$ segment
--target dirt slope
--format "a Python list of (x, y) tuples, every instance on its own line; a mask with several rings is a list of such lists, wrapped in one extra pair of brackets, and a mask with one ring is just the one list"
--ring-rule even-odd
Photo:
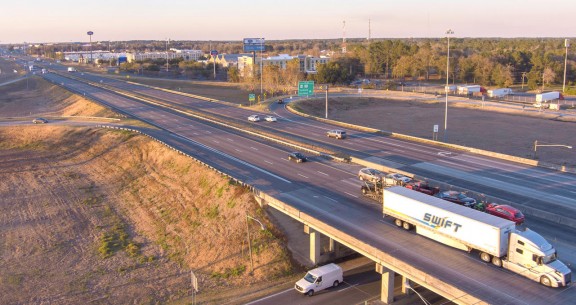
[[(45, 125), (0, 129), (0, 278), (0, 304), (7, 304), (81, 304), (91, 302), (98, 304), (161, 303), (182, 298), (190, 293), (189, 269), (194, 269), (204, 294), (215, 288), (234, 287), (291, 274), (291, 264), (277, 232), (246, 190), (185, 157), (176, 154), (148, 138), (127, 133), (85, 128), (59, 127)], [(263, 221), (269, 230), (261, 231), (257, 225), (251, 224), (255, 271), (254, 276), (248, 276), (249, 262), (246, 242), (245, 211)]]
[[(195, 271), (201, 291), (196, 300), (202, 304), (241, 303), (240, 297), (293, 273), (292, 265), (281, 235), (272, 225), (264, 211), (259, 209), (248, 191), (186, 157), (177, 154), (147, 137), (126, 132), (89, 128), (49, 125), (0, 127), (0, 271), (0, 304), (184, 304), (190, 301), (190, 270)], [(0, 117), (47, 114), (59, 115), (116, 116), (111, 111), (39, 79), (31, 78), (27, 87), (25, 81), (0, 87)], [(262, 221), (268, 230), (261, 231), (256, 223), (250, 222), (255, 272), (249, 276), (250, 265), (246, 234), (246, 213)]]
[(118, 115), (112, 111), (88, 100), (78, 95), (74, 95), (63, 89), (36, 76), (28, 79), (0, 87), (0, 118), (12, 117), (49, 116), (84, 116), (107, 117), (118, 117)]

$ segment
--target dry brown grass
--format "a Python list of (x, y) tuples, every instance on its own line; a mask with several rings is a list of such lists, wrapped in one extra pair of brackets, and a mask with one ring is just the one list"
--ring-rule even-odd
[[(0, 223), (2, 227), (0, 291), (0, 304), (48, 302), (59, 304), (80, 304), (94, 301), (114, 304), (167, 302), (189, 295), (189, 274), (185, 271), (193, 269), (198, 277), (202, 291), (208, 295), (215, 289), (240, 287), (289, 275), (292, 267), (280, 234), (272, 226), (263, 210), (259, 209), (248, 191), (221, 176), (145, 137), (125, 132), (85, 128), (45, 126), (11, 127), (0, 129), (1, 150), (0, 191)], [(254, 277), (248, 275), (249, 264), (246, 241), (245, 212), (264, 221), (270, 231), (260, 231), (256, 225), (251, 226), (255, 269)]]
[[(6, 127), (0, 129), (0, 304), (50, 303), (55, 304), (105, 303), (109, 304), (146, 303), (187, 303), (190, 292), (189, 270), (195, 270), (202, 293), (196, 298), (206, 304), (232, 303), (253, 288), (261, 290), (261, 284), (284, 278), (292, 273), (292, 265), (281, 234), (275, 229), (262, 209), (258, 208), (248, 191), (186, 157), (179, 155), (146, 137), (127, 132), (81, 127), (69, 127), (50, 124)], [(113, 112), (40, 79), (31, 78), (26, 89), (26, 81), (0, 87), (0, 112), (4, 117), (35, 114), (98, 116), (116, 116)], [(259, 226), (251, 224), (255, 272), (249, 276), (245, 212), (265, 222), (268, 230), (260, 231)]]
[(74, 95), (67, 91), (38, 77), (31, 77), (28, 81), (24, 80), (4, 86), (0, 87), (0, 118), (14, 117), (61, 116), (82, 116), (105, 117), (119, 117), (116, 113), (106, 108), (92, 102), (78, 95)]

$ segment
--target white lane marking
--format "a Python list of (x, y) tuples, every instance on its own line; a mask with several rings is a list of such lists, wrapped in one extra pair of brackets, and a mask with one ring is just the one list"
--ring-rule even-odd
[(250, 148), (254, 150), (259, 150), (256, 148), (251, 146)]
[(329, 175), (323, 172), (319, 171), (316, 171), (319, 173), (326, 176), (330, 176)]
[(226, 138), (228, 141), (233, 142), (235, 140), (228, 138)]
[(338, 201), (334, 199), (327, 196), (324, 196), (325, 198), (334, 202), (338, 202)]
[(273, 164), (273, 163), (267, 160), (264, 160), (264, 162), (271, 164)]
[(309, 177), (306, 176), (301, 174), (297, 174), (300, 176), (308, 179)]
[(558, 198), (559, 198), (563, 200), (572, 200), (572, 198), (570, 198), (559, 195), (553, 194), (555, 195), (550, 195)]
[(347, 192), (344, 193), (355, 198), (360, 198), (358, 196)]
[(292, 182), (279, 176), (272, 173), (252, 164), (241, 160), (233, 156), (206, 145), (203, 144), (188, 138), (188, 137), (183, 136), (175, 134), (171, 134), (171, 136), (176, 137), (178, 137), (186, 140), (196, 145), (225, 157), (226, 157), (239, 163), (254, 169), (288, 183), (292, 183)]
[(233, 149), (236, 150), (238, 152), (242, 152), (242, 151), (236, 148)]
[(209, 134), (211, 133), (213, 133), (207, 130), (205, 132)]
[(219, 144), (220, 142), (216, 140), (213, 140), (213, 142)]
[(275, 294), (267, 296), (251, 302), (250, 303), (246, 303), (245, 305), (249, 305), (261, 302), (262, 301), (272, 298), (285, 293), (288, 292), (295, 290), (294, 288), (290, 288), (284, 291), (279, 292)]
[[(344, 283), (345, 283), (350, 286), (343, 289), (336, 291), (337, 293), (345, 291), (349, 289), (354, 288), (357, 286), (359, 286), (359, 284), (356, 284), (352, 285), (344, 281)], [(366, 294), (369, 294), (365, 292), (363, 292)]]
[(198, 133), (194, 132), (192, 133), (195, 135), (200, 135)]

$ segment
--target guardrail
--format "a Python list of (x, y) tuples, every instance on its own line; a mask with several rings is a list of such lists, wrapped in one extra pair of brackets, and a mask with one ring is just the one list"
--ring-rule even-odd
[[(97, 127), (118, 130), (133, 132), (146, 136), (170, 149), (180, 154), (188, 157), (200, 164), (230, 179), (239, 185), (249, 188), (254, 195), (264, 201), (266, 205), (270, 206), (302, 223), (311, 227), (315, 230), (335, 240), (349, 248), (363, 255), (397, 273), (402, 274), (421, 285), (459, 304), (482, 304), (481, 300), (441, 280), (423, 272), (375, 247), (363, 242), (348, 234), (336, 228), (326, 224), (318, 219), (295, 208), (258, 189), (236, 177), (214, 167), (181, 150), (174, 147), (148, 134), (137, 129), (105, 125), (97, 125)], [(435, 287), (442, 287), (442, 291), (441, 289)]]
[[(453, 144), (439, 142), (435, 141), (381, 130), (337, 121), (317, 117), (300, 112), (289, 106), (286, 108), (291, 112), (298, 115), (352, 129), (368, 132), (380, 133), (394, 137), (432, 145), (445, 147), (457, 150), (465, 151), (482, 155), (520, 163), (532, 166), (538, 166), (550, 169), (566, 172), (576, 173), (576, 169), (548, 164), (529, 159), (467, 147)], [(473, 197), (482, 198), (480, 197), (488, 198), (490, 197), (467, 189), (450, 185), (424, 177), (419, 177), (415, 174), (359, 158), (351, 157), (349, 162), (364, 166), (377, 169), (384, 172), (396, 172), (414, 179), (425, 180), (435, 185), (442, 186), (447, 189), (440, 190), (455, 190), (473, 194)], [(497, 203), (510, 205), (522, 210), (525, 215), (536, 217), (574, 228), (576, 228), (576, 219), (562, 215), (555, 214), (544, 210), (522, 205), (506, 200), (498, 198)]]

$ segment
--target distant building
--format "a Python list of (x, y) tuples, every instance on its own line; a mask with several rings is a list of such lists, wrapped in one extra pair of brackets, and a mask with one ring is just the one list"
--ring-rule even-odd
[(297, 58), (299, 62), (299, 68), (301, 72), (309, 73), (312, 74), (317, 73), (317, 69), (319, 64), (325, 64), (330, 61), (330, 57), (323, 56), (317, 57), (302, 55), (292, 56), (285, 54), (281, 54), (277, 56), (273, 56), (262, 59), (260, 57), (256, 58), (256, 65), (260, 65), (260, 61), (262, 61), (262, 65), (274, 65), (278, 66), (282, 69), (286, 69), (289, 62)]
[(170, 49), (169, 52), (141, 52), (126, 53), (128, 63), (136, 61), (142, 61), (150, 59), (167, 59), (169, 60), (179, 58), (183, 58), (184, 61), (197, 61), (205, 54), (200, 50), (186, 50)]
[(87, 63), (90, 61), (90, 57), (96, 63), (108, 62), (112, 59), (118, 60), (119, 57), (125, 57), (127, 53), (116, 53), (107, 51), (97, 50), (91, 51), (93, 52), (87, 51), (65, 52), (56, 52), (57, 56), (63, 58), (64, 60), (81, 63)]

